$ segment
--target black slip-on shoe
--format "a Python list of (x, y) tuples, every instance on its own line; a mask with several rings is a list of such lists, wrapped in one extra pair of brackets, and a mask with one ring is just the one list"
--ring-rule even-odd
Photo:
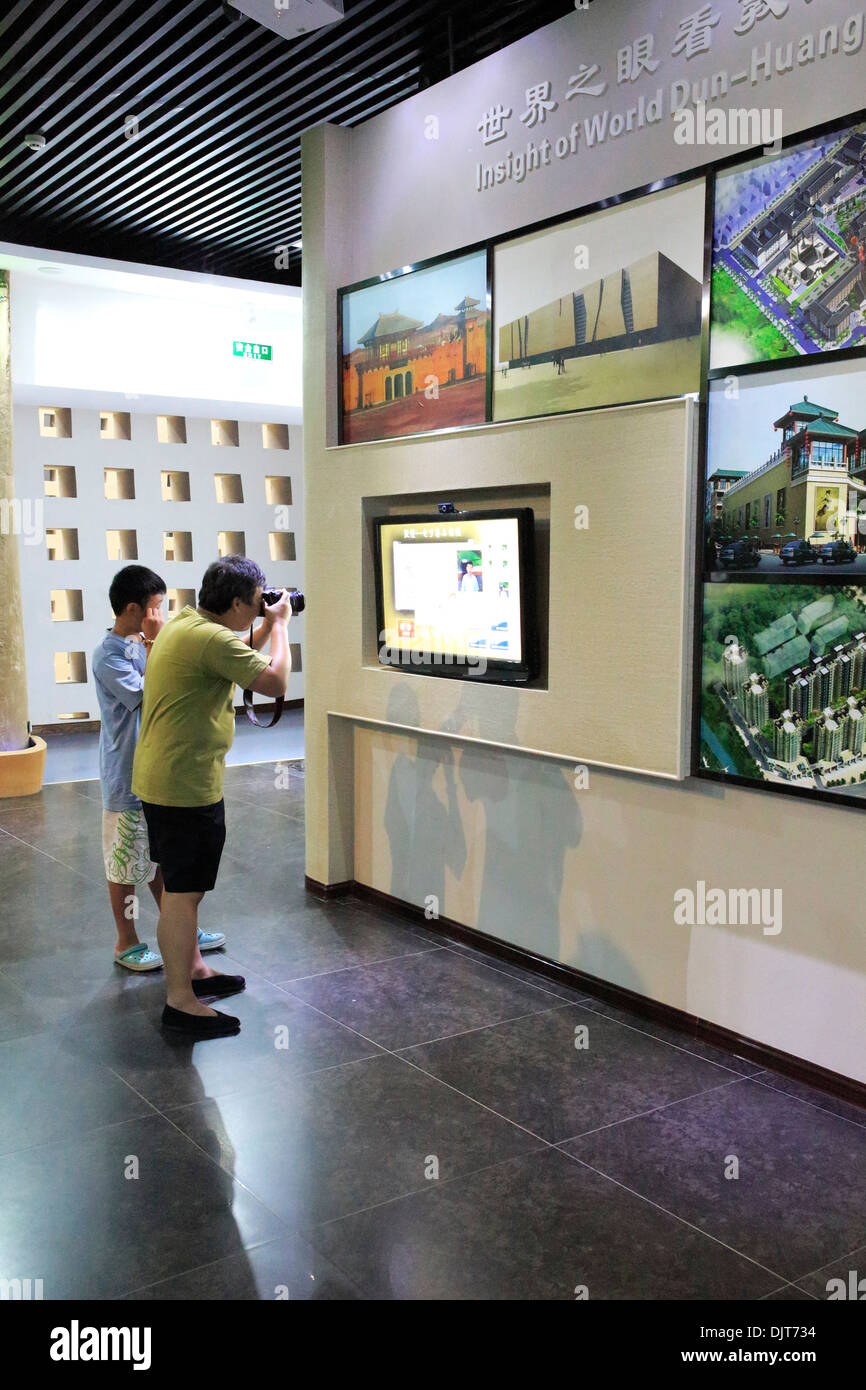
[(235, 1017), (217, 1012), (213, 1016), (188, 1014), (165, 1004), (161, 1020), (163, 1028), (192, 1039), (202, 1040), (235, 1034), (240, 1031), (240, 1020)]
[(220, 998), (243, 991), (245, 987), (245, 977), (238, 975), (215, 974), (214, 976), (191, 980), (193, 991), (198, 998), (209, 997)]

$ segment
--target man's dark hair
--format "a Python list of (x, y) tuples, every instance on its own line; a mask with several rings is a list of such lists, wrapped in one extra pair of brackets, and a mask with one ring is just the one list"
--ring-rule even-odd
[(138, 565), (129, 565), (116, 574), (109, 589), (109, 599), (114, 615), (121, 616), (128, 604), (134, 603), (142, 607), (146, 605), (147, 599), (153, 595), (166, 593), (166, 585), (164, 580), (149, 568)]
[(252, 603), (256, 589), (266, 585), (266, 576), (255, 562), (245, 556), (231, 555), (213, 562), (204, 574), (198, 598), (199, 606), (208, 612), (221, 615), (230, 608), (235, 597), (239, 598), (245, 603)]

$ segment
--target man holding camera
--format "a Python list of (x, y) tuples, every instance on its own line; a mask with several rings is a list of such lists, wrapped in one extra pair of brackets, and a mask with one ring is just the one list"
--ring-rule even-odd
[[(188, 606), (163, 627), (155, 641), (148, 662), (140, 731), (133, 768), (133, 792), (141, 801), (149, 836), (151, 860), (161, 866), (165, 886), (157, 934), (167, 982), (167, 1001), (162, 1018), (163, 1026), (198, 1040), (239, 1032), (240, 1020), (210, 1008), (203, 999), (224, 997), (244, 989), (244, 977), (212, 973), (204, 978), (192, 979), (199, 905), (205, 893), (214, 888), (225, 838), (223, 787), (225, 759), (234, 739), (234, 684), (272, 698), (284, 695), (291, 666), (287, 630), (292, 600), (284, 589), (274, 604), (263, 604), (264, 574), (254, 562), (242, 556), (229, 556), (211, 564), (204, 575), (197, 609)], [(251, 636), (239, 637), (261, 616), (265, 620)], [(270, 640), (270, 661), (259, 650)]]

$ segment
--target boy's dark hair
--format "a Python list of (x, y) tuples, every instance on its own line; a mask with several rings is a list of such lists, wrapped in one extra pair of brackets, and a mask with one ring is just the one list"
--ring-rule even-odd
[(166, 594), (166, 582), (149, 568), (138, 565), (129, 565), (116, 574), (109, 589), (109, 599), (114, 615), (121, 616), (128, 604), (135, 603), (144, 608), (148, 598), (156, 594)]
[(245, 556), (231, 555), (213, 562), (204, 574), (198, 598), (199, 606), (208, 612), (221, 615), (231, 607), (234, 598), (238, 597), (245, 603), (252, 603), (256, 588), (266, 586), (266, 576), (255, 562)]

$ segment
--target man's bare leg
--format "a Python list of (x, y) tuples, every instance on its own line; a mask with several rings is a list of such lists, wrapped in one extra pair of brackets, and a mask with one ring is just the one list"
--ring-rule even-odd
[[(197, 929), (195, 939), (195, 946), (192, 963), (191, 978), (199, 979), (208, 978), (219, 973), (207, 966), (202, 957), (198, 946)], [(164, 882), (161, 867), (158, 867), (154, 878), (149, 885), (150, 889), (158, 907), (162, 911), (164, 888)]]
[(164, 964), (167, 988), (167, 1002), (169, 1006), (185, 1013), (214, 1017), (217, 1011), (203, 1004), (194, 994), (191, 982), (197, 956), (205, 975), (210, 974), (201, 959), (197, 944), (198, 906), (204, 896), (204, 892), (174, 893), (164, 891), (162, 899), (161, 913), (158, 926), (158, 941)]

